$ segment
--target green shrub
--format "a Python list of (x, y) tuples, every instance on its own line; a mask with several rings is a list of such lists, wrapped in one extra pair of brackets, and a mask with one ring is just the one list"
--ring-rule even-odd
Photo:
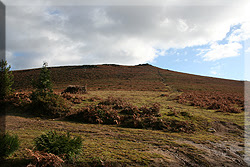
[(14, 77), (11, 71), (10, 70), (11, 66), (6, 66), (8, 65), (7, 61), (1, 60), (0, 63), (0, 100), (4, 99), (5, 98), (13, 92), (12, 88), (11, 88), (14, 82), (13, 79)]
[(18, 136), (14, 135), (13, 136), (7, 133), (5, 134), (0, 134), (0, 159), (1, 159), (5, 158), (9, 156), (19, 148), (19, 141)]
[(31, 102), (29, 110), (35, 115), (44, 117), (48, 117), (52, 118), (61, 117), (65, 115), (66, 115), (67, 112), (69, 112), (69, 108), (67, 104), (64, 99), (60, 96), (55, 94), (47, 94), (43, 96), (36, 92), (33, 92), (30, 98), (32, 102)]
[(82, 149), (82, 141), (81, 137), (76, 137), (72, 138), (69, 133), (69, 131), (67, 134), (63, 134), (59, 135), (56, 131), (50, 131), (46, 133), (41, 135), (41, 136), (34, 139), (36, 149), (39, 151), (43, 151), (45, 152), (54, 154), (59, 156), (67, 160), (73, 160), (76, 155), (80, 154)]
[(33, 86), (36, 90), (35, 91), (41, 95), (45, 95), (49, 93), (52, 93), (53, 92), (52, 85), (51, 81), (50, 72), (47, 67), (48, 66), (46, 62), (44, 62), (43, 65), (42, 69), (41, 67), (39, 78), (35, 81), (33, 81)]

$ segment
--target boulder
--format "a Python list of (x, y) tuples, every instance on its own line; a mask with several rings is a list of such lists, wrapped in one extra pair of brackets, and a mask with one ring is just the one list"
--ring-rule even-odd
[(87, 91), (86, 86), (74, 85), (70, 85), (61, 93), (65, 93), (78, 94), (86, 93)]

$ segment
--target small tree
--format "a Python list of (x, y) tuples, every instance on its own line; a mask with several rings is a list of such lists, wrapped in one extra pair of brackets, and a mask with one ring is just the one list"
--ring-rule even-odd
[(46, 62), (43, 65), (42, 69), (41, 69), (39, 77), (37, 81), (33, 82), (33, 86), (35, 89), (32, 93), (30, 97), (30, 98), (32, 102), (29, 109), (33, 112), (32, 113), (38, 115), (36, 116), (50, 117), (54, 118), (63, 116), (64, 115), (69, 111), (69, 108), (62, 97), (58, 95), (53, 93), (52, 84), (50, 80), (50, 72), (47, 67), (48, 66)]
[(37, 90), (35, 91), (41, 95), (45, 95), (49, 93), (53, 93), (52, 86), (52, 84), (50, 80), (51, 79), (50, 76), (50, 72), (47, 67), (49, 65), (45, 62), (44, 61), (43, 65), (42, 69), (41, 69), (39, 77), (37, 81), (35, 82), (33, 82), (33, 87)]
[(14, 82), (13, 79), (14, 77), (11, 71), (10, 70), (11, 66), (6, 66), (8, 65), (7, 61), (1, 60), (0, 65), (0, 99), (3, 99), (7, 96), (11, 94), (13, 90), (11, 89), (13, 88), (11, 88)]

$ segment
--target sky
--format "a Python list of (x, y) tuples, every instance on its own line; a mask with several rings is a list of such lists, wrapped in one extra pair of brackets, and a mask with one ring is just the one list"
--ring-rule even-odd
[(134, 65), (148, 63), (161, 68), (200, 75), (239, 80), (250, 80), (250, 67), (247, 62), (250, 51), (249, 38), (250, 40), (250, 24), (248, 11), (250, 4), (248, 0), (212, 0), (208, 1), (200, 0), (192, 0), (188, 1), (184, 0), (139, 0), (135, 2), (131, 0), (94, 0), (90, 1), (82, 0), (73, 0), (71, 1), (59, 0), (50, 1), (46, 0), (1, 0), (6, 6), (6, 58), (13, 70), (36, 68), (40, 68), (45, 60), (49, 66), (58, 66), (96, 64), (109, 64)]

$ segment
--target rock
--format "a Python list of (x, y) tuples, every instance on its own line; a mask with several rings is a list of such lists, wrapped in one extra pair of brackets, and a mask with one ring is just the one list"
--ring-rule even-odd
[(70, 93), (74, 94), (81, 93), (79, 94), (83, 93), (86, 93), (87, 91), (87, 90), (86, 86), (73, 85), (69, 85), (62, 93)]

